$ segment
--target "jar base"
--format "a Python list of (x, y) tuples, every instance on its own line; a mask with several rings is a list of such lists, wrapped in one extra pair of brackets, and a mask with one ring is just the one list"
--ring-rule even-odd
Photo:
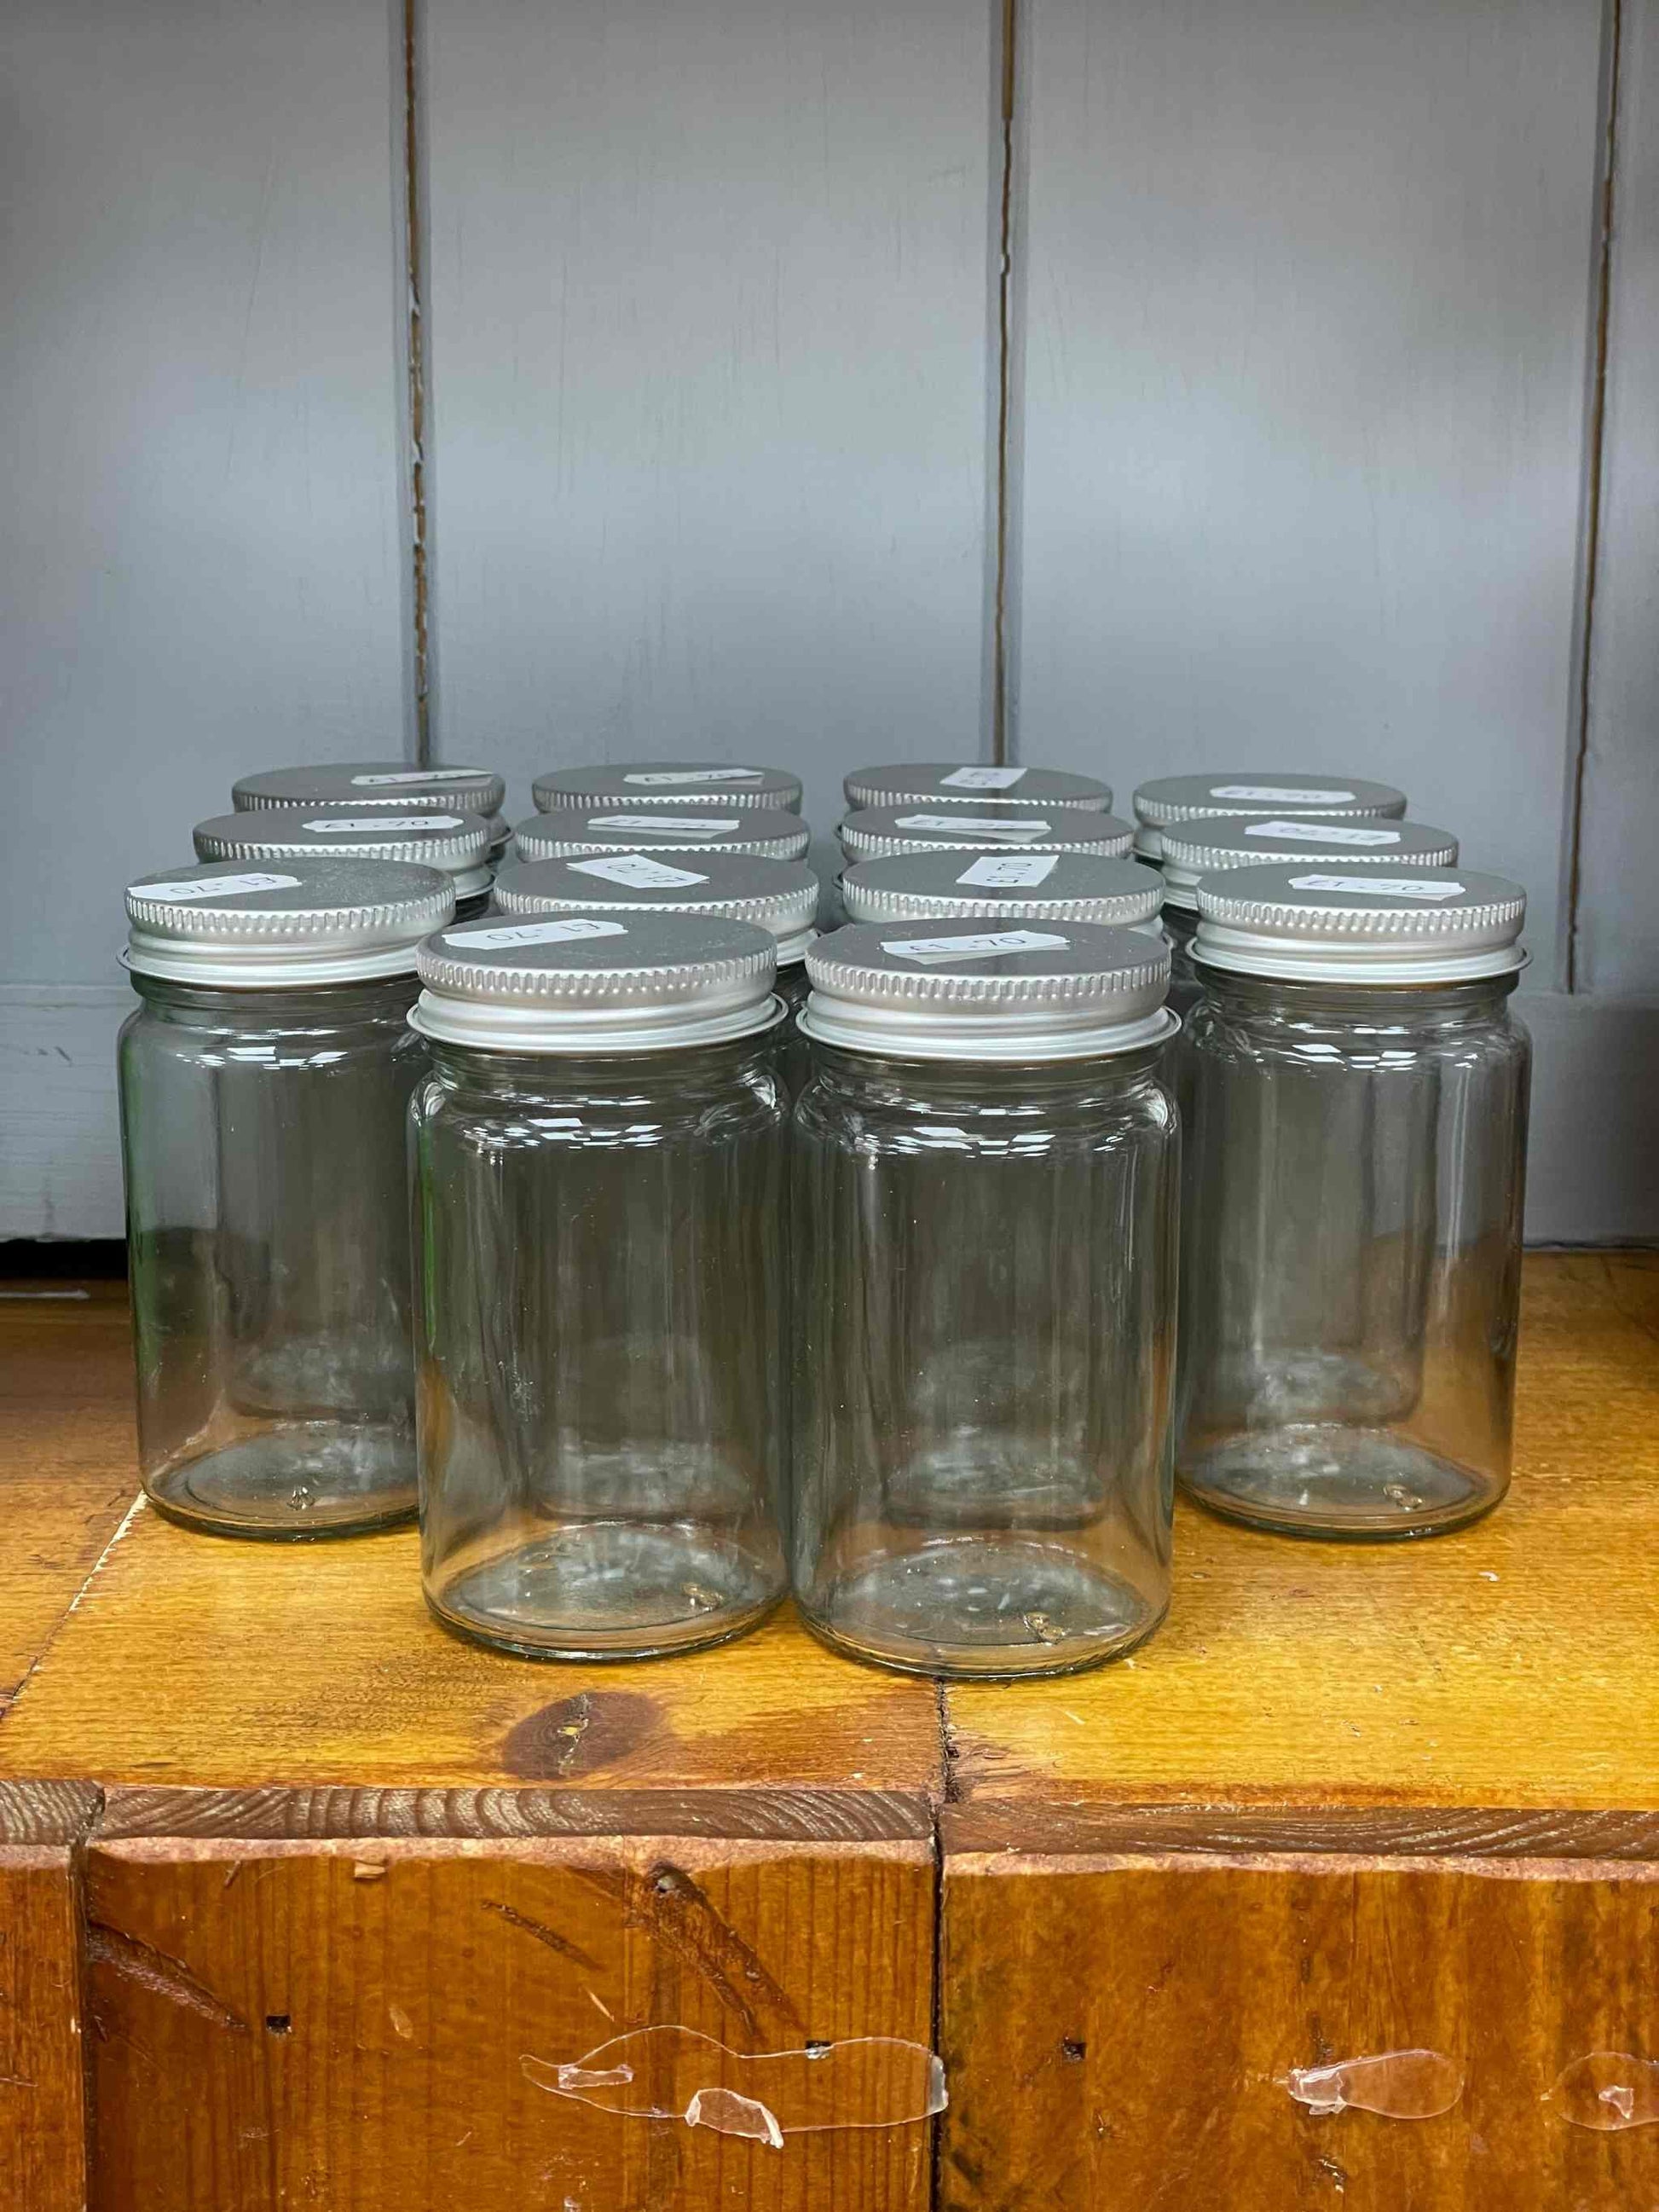
[(1164, 1613), (1121, 1577), (1080, 1559), (1072, 1548), (1035, 1541), (979, 1536), (950, 1540), (866, 1562), (828, 1586), (820, 1607), (802, 1615), (820, 1638), (844, 1653), (890, 1668), (943, 1679), (1010, 1678), (1073, 1673), (1104, 1663), (1143, 1643), (1159, 1625)]
[(238, 1411), (257, 1418), (290, 1422), (336, 1420), (348, 1425), (392, 1423), (410, 1407), (413, 1388), (412, 1364), (395, 1341), (388, 1347), (384, 1337), (337, 1331), (307, 1336), (278, 1337), (248, 1352), (240, 1362), (228, 1386), (228, 1401)]
[(1468, 1525), (1497, 1505), (1507, 1485), (1441, 1456), (1387, 1429), (1316, 1425), (1290, 1425), (1239, 1435), (1212, 1448), (1191, 1467), (1177, 1469), (1181, 1486), (1196, 1501), (1220, 1516), (1267, 1532), (1336, 1540), (1400, 1540), (1441, 1534)]
[(309, 1421), (276, 1426), (177, 1463), (145, 1480), (149, 1499), (165, 1516), (199, 1532), (259, 1540), (313, 1540), (375, 1531), (413, 1518), (417, 1503), (415, 1443), (410, 1429)]
[(453, 1576), (427, 1600), (439, 1620), (472, 1639), (520, 1656), (578, 1661), (643, 1658), (689, 1650), (729, 1640), (758, 1624), (785, 1595), (781, 1571), (706, 1528), (588, 1521), (572, 1523)]

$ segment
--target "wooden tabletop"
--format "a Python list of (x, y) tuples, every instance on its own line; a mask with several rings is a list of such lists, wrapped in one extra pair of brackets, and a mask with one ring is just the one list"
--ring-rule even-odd
[[(10, 1285), (0, 1310), (0, 2203), (33, 2212), (696, 2212), (726, 2201), (779, 2212), (1090, 2212), (1223, 2205), (1231, 2212), (1633, 2212), (1659, 2197), (1659, 1255), (1535, 1255), (1527, 1261), (1515, 1489), (1495, 1516), (1462, 1534), (1392, 1548), (1296, 1544), (1179, 1510), (1170, 1621), (1132, 1661), (1048, 1683), (937, 1687), (829, 1655), (786, 1612), (740, 1644), (681, 1659), (599, 1668), (530, 1664), (453, 1640), (424, 1611), (413, 1534), (295, 1547), (213, 1540), (165, 1524), (137, 1491), (125, 1295), (111, 1286)], [(1303, 2070), (1426, 2051), (1393, 2111), (1323, 2108), (1296, 2088)], [(783, 2147), (684, 2116), (688, 2082), (755, 2119), (741, 2095), (763, 2052)], [(640, 2073), (588, 2100), (550, 2090), (559, 2069), (637, 2032)], [(937, 2052), (950, 2102), (934, 2124), (919, 2092)]]

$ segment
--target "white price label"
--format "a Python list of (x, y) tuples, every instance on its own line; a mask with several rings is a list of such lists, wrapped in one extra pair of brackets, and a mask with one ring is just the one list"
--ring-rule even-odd
[(643, 854), (631, 854), (611, 859), (574, 860), (569, 864), (574, 871), (629, 888), (678, 888), (704, 884), (710, 880), (706, 875), (672, 866)]
[(436, 830), (464, 828), (464, 818), (454, 815), (428, 813), (407, 816), (385, 815), (343, 818), (319, 818), (305, 822), (305, 829), (321, 835), (340, 835), (382, 834), (387, 831), (408, 830), (425, 833)]
[(210, 879), (187, 879), (134, 887), (136, 895), (146, 899), (170, 902), (181, 902), (295, 887), (301, 880), (292, 874), (264, 872), (255, 872)]
[(956, 879), (959, 885), (1031, 888), (1044, 882), (1059, 865), (1059, 854), (985, 854), (974, 860)]
[(764, 781), (765, 771), (753, 767), (724, 767), (698, 769), (627, 772), (621, 780), (628, 785), (646, 787), (671, 787), (704, 784), (746, 783)]
[(1382, 897), (1441, 902), (1463, 896), (1466, 889), (1461, 883), (1389, 876), (1359, 878), (1326, 873), (1297, 876), (1289, 878), (1291, 887), (1298, 890), (1347, 892)]
[(742, 827), (740, 817), (712, 816), (681, 817), (641, 812), (636, 814), (602, 815), (588, 817), (586, 827), (595, 830), (623, 830), (631, 836), (690, 837), (713, 840), (726, 836)]
[(1312, 787), (1273, 787), (1233, 784), (1211, 787), (1210, 797), (1216, 799), (1288, 805), (1340, 805), (1355, 802), (1356, 795), (1352, 790)]
[(1247, 836), (1370, 848), (1395, 845), (1401, 842), (1401, 833), (1397, 830), (1306, 821), (1272, 820), (1249, 823), (1243, 833)]
[(949, 836), (959, 841), (964, 833), (972, 839), (1014, 844), (1032, 844), (1051, 835), (1051, 826), (1048, 819), (1015, 817), (989, 817), (929, 814), (915, 814), (896, 818), (896, 827), (902, 830)]
[(384, 772), (357, 775), (351, 779), (354, 787), (395, 787), (412, 785), (487, 780), (489, 772), (474, 768), (422, 768), (394, 772)]
[(1025, 767), (962, 767), (946, 775), (941, 780), (941, 787), (990, 791), (1007, 789), (1017, 784), (1027, 772)]
[(581, 917), (447, 933), (445, 941), (465, 950), (480, 948), (488, 949), (626, 935), (627, 927), (619, 922)]
[(886, 942), (884, 949), (890, 956), (927, 965), (1007, 957), (1016, 954), (1068, 949), (1069, 939), (1062, 934), (1028, 930), (1015, 930), (966, 935)]

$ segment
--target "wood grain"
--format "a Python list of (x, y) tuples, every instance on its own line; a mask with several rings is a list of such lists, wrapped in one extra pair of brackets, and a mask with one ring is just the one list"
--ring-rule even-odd
[(0, 1784), (0, 2203), (21, 2212), (83, 2212), (87, 2201), (87, 2125), (82, 2042), (81, 1924), (74, 1849), (97, 1811), (98, 1792), (82, 1786)]
[(1652, 1573), (1653, 1517), (1659, 1468), (1659, 1255), (1532, 1255), (1526, 1262), (1515, 1488), (1486, 1522), (1458, 1535), (1398, 1548), (1305, 1545), (1231, 1529), (1191, 1510), (1178, 1516), (1171, 1620), (1135, 1661), (1066, 1680), (1011, 1688), (953, 1686), (947, 1693), (954, 1790), (970, 1802), (1169, 1802), (1217, 1807), (1348, 1805), (1640, 1809), (1659, 1808), (1659, 1590)]
[[(1638, 2212), (1659, 2201), (1659, 2130), (1600, 2133), (1570, 2123), (1556, 2083), (1572, 2062), (1598, 2050), (1629, 2053), (1634, 2079), (1659, 2043), (1659, 1996), (1651, 1971), (1659, 1915), (1659, 1867), (1481, 1863), (1384, 1866), (1331, 1855), (1273, 1859), (1110, 1858), (1080, 1861), (961, 1856), (947, 1864), (942, 1954), (943, 2042), (953, 2094), (942, 2141), (940, 2212), (1101, 2212), (1104, 2207), (1266, 2212), (1328, 2205), (1334, 2212)], [(1319, 2117), (1289, 2095), (1290, 2069), (1417, 2047), (1442, 2054), (1462, 2078), (1462, 2097), (1443, 2117), (1408, 2120), (1353, 2110)]]
[[(398, 2212), (463, 2205), (484, 2212), (572, 2205), (611, 2212), (690, 2212), (732, 2202), (780, 2212), (921, 2212), (929, 2199), (930, 2129), (922, 2123), (789, 2136), (780, 2151), (676, 2121), (632, 2118), (554, 2095), (526, 2077), (526, 2055), (562, 2063), (639, 2025), (687, 2025), (744, 2051), (875, 2034), (930, 2043), (933, 1875), (928, 1844), (787, 1846), (679, 1839), (628, 1843), (275, 1844), (229, 1841), (98, 1843), (89, 1856), (90, 1999), (99, 2151), (91, 2203), (102, 2212), (259, 2212), (315, 2204), (332, 2212)], [(879, 2062), (858, 2075), (844, 2117), (891, 2108)]]
[(78, 1594), (137, 1492), (131, 1351), (125, 1287), (118, 1285), (31, 1285), (20, 1282), (4, 1286), (10, 1291), (82, 1289), (85, 1296), (0, 1298), (0, 1511), (4, 1522), (4, 1567), (0, 1575), (0, 1703), (15, 1692)]

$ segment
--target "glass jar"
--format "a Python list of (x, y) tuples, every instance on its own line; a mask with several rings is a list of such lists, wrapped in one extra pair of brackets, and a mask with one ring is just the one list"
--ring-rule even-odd
[(568, 767), (548, 772), (534, 780), (532, 794), (538, 810), (544, 813), (574, 810), (585, 813), (632, 809), (669, 811), (688, 804), (799, 814), (804, 788), (799, 776), (775, 768), (706, 761), (607, 763)]
[(1509, 1481), (1529, 1064), (1528, 1040), (1509, 1008), (1519, 967), (1525, 894), (1504, 878), (1449, 870), (1362, 874), (1300, 866), (1231, 871), (1200, 884), (1196, 957), (1204, 988), (1189, 1024), (1187, 1059), (1193, 1091), (1184, 1197), (1178, 1474), (1193, 1495), (1213, 1510), (1259, 1528), (1323, 1537), (1392, 1538), (1437, 1534), (1473, 1520), (1502, 1498)]
[(664, 810), (606, 811), (586, 814), (562, 808), (518, 823), (514, 833), (515, 859), (526, 863), (635, 852), (732, 854), (793, 861), (804, 860), (811, 840), (807, 824), (797, 815), (766, 808), (736, 810), (721, 803), (690, 801)]
[(863, 861), (845, 872), (841, 885), (847, 918), (855, 923), (975, 915), (1007, 920), (1080, 921), (1107, 927), (1126, 927), (1161, 939), (1159, 915), (1165, 887), (1158, 872), (1128, 859), (1110, 859), (1090, 853), (988, 851), (971, 855), (956, 849), (933, 849)]
[(708, 914), (748, 921), (774, 938), (777, 968), (775, 988), (786, 1010), (786, 1018), (773, 1033), (792, 1091), (805, 1079), (805, 1048), (798, 1037), (795, 1018), (806, 996), (805, 954), (814, 937), (819, 896), (818, 878), (805, 863), (722, 852), (669, 858), (656, 854), (635, 852), (510, 865), (496, 881), (494, 903), (502, 914), (620, 911)]
[(483, 1642), (529, 1656), (600, 1659), (683, 1650), (741, 1634), (776, 1603), (787, 1585), (781, 1533), (787, 1320), (781, 1176), (787, 1109), (768, 1030), (777, 1019), (772, 939), (753, 925), (710, 917), (612, 913), (469, 924), (443, 932), (422, 949), (416, 1024), (432, 1044), (433, 1070), (411, 1106), (420, 1307), (416, 1334), (423, 1579), (428, 1602), (440, 1620)]
[(331, 804), (315, 808), (231, 813), (198, 823), (192, 835), (198, 856), (210, 861), (264, 861), (335, 856), (398, 860), (432, 868), (449, 877), (455, 895), (457, 919), (474, 919), (489, 909), (492, 881), (489, 829), (483, 816), (463, 812), (418, 811), (403, 815), (389, 811), (364, 813), (349, 805)]
[(1173, 956), (1170, 1005), (1184, 1018), (1200, 996), (1200, 986), (1190, 951), (1198, 924), (1197, 885), (1202, 876), (1251, 866), (1310, 861), (1316, 866), (1400, 869), (1411, 872), (1455, 866), (1460, 852), (1453, 834), (1425, 824), (1374, 817), (1365, 820), (1247, 815), (1192, 818), (1160, 831), (1162, 871), (1165, 889), (1164, 919)]
[(1348, 776), (1246, 771), (1163, 777), (1141, 785), (1133, 795), (1136, 822), (1133, 848), (1141, 858), (1156, 862), (1161, 856), (1161, 831), (1166, 827), (1207, 817), (1272, 816), (1398, 819), (1406, 813), (1406, 794), (1386, 785)]
[(858, 770), (844, 778), (843, 790), (849, 811), (920, 804), (935, 807), (957, 805), (981, 810), (1015, 805), (1039, 810), (1044, 807), (1109, 812), (1113, 799), (1110, 787), (1091, 777), (1040, 767), (939, 763), (901, 763)]
[(416, 942), (453, 911), (449, 879), (435, 872), (394, 862), (329, 859), (254, 870), (235, 861), (141, 879), (126, 893), (131, 932), (126, 962), (141, 1002), (121, 1031), (118, 1060), (142, 1475), (148, 1497), (167, 1516), (215, 1534), (296, 1539), (349, 1534), (408, 1517), (416, 1504), (404, 1115), (427, 1051), (408, 1026)]
[(265, 771), (239, 779), (233, 786), (233, 806), (238, 812), (342, 804), (357, 812), (469, 812), (483, 817), (489, 829), (492, 864), (504, 856), (511, 833), (501, 812), (505, 796), (505, 781), (495, 772), (475, 766), (413, 767), (394, 761), (313, 764)]
[(991, 851), (1051, 852), (1117, 858), (1129, 854), (1133, 836), (1130, 826), (1114, 817), (1091, 811), (1034, 808), (1024, 804), (1002, 807), (995, 814), (903, 805), (861, 810), (845, 817), (837, 832), (846, 860), (853, 865), (876, 859), (936, 850), (971, 853)]
[(1126, 1652), (1156, 1628), (1169, 1601), (1177, 1121), (1158, 1066), (1174, 1019), (1163, 1009), (1168, 948), (1141, 935), (1079, 923), (1015, 929), (948, 920), (853, 927), (818, 942), (808, 954), (812, 1079), (797, 1103), (793, 1131), (795, 1317), (793, 1576), (802, 1613), (821, 1638), (856, 1655), (912, 1672), (969, 1677), (1064, 1673)]

